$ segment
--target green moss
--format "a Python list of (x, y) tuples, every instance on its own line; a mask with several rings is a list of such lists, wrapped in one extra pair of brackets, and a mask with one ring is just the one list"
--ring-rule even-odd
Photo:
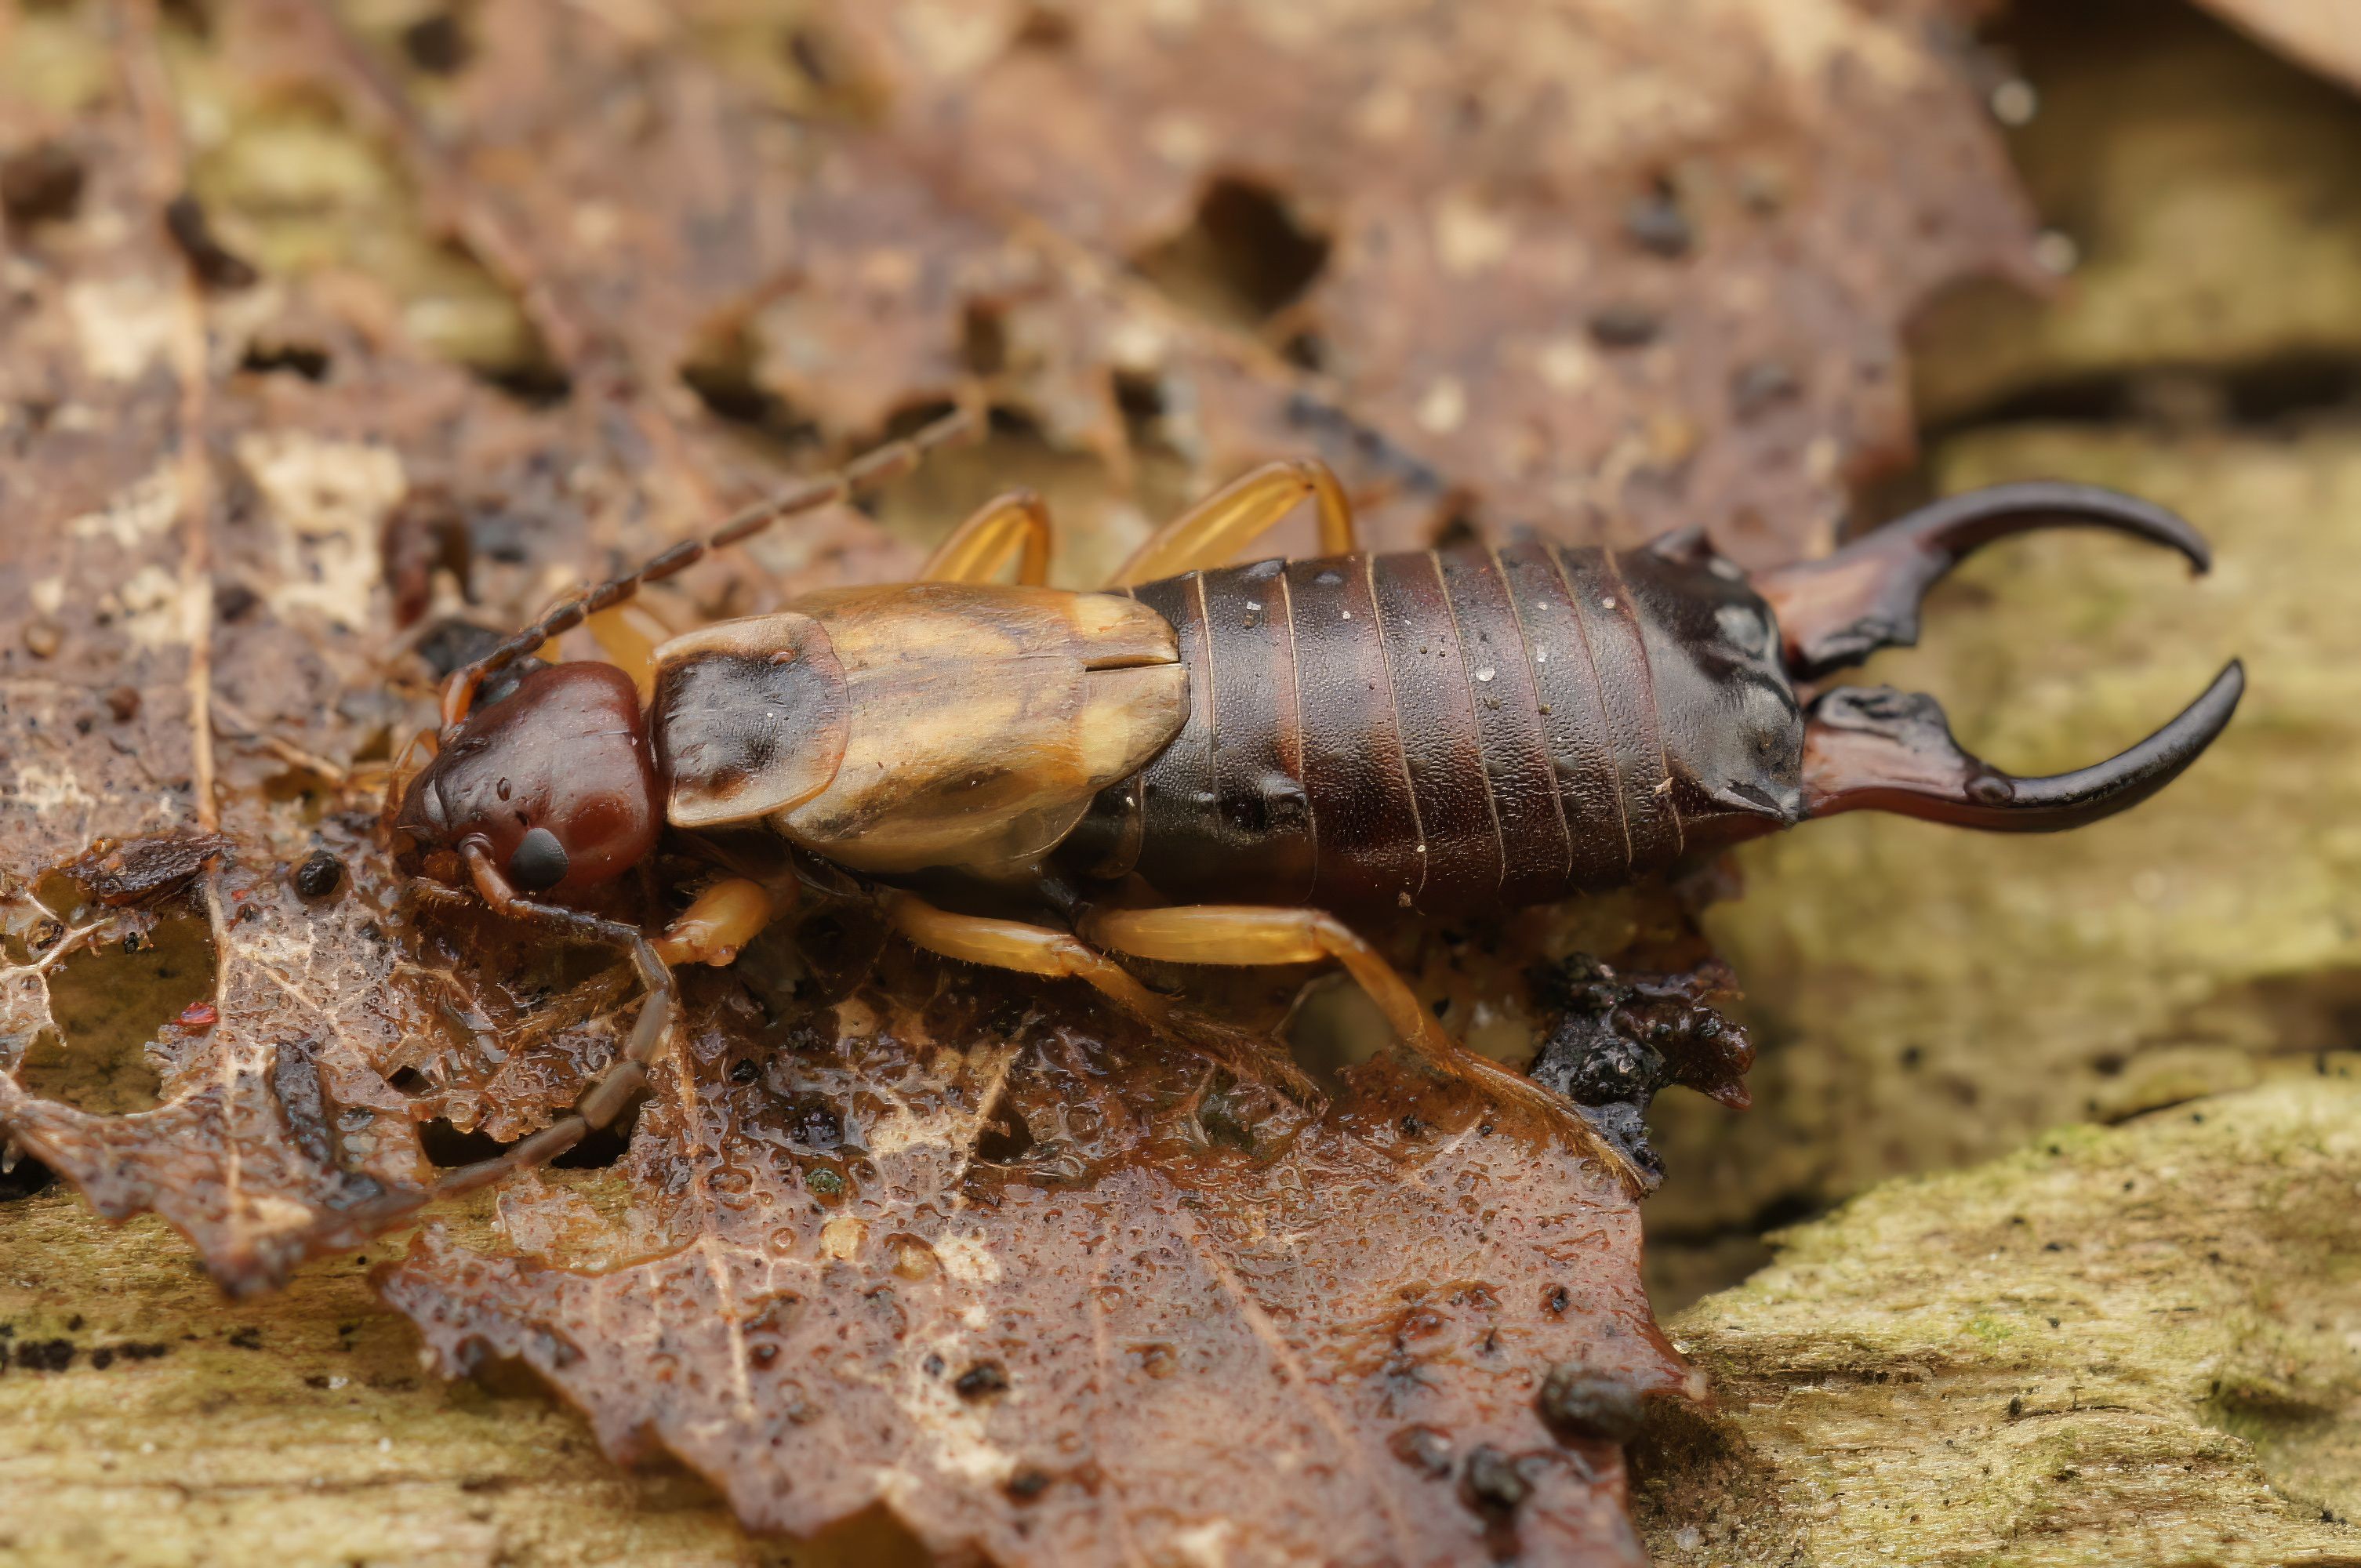
[[(1702, 1300), (1669, 1326), (1711, 1375), (1719, 1404), (1707, 1433), (1656, 1434), (1641, 1453), (1642, 1514), (1660, 1563), (1793, 1561), (1836, 1564), (2252, 1564), (2361, 1558), (2361, 1304), (2347, 1277), (2361, 1247), (2361, 1089), (2290, 1082), (2151, 1115), (2119, 1129), (2067, 1128), (1977, 1168), (1878, 1186), (1825, 1220), (1783, 1234), (1776, 1261), (1741, 1287)], [(1680, 1544), (1705, 1508), (1707, 1455), (1719, 1464), (1709, 1496), (1742, 1505), (1712, 1552)]]

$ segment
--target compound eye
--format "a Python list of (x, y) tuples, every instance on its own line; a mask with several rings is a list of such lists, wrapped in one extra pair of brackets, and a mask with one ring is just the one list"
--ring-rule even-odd
[(513, 885), (529, 892), (546, 892), (564, 881), (570, 868), (567, 853), (556, 836), (544, 826), (529, 829), (511, 854), (506, 872)]

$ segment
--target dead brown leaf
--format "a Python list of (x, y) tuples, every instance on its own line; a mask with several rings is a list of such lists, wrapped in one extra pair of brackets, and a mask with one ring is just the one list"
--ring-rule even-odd
[(122, 844), (100, 843), (79, 859), (60, 868), (61, 874), (87, 889), (101, 904), (117, 907), (133, 907), (166, 899), (182, 889), (232, 846), (233, 840), (219, 833), (179, 832), (136, 839)]
[(1563, 1363), (1633, 1393), (1696, 1392), (1653, 1323), (1636, 1280), (1637, 1211), (1601, 1168), (1493, 1123), (1485, 1105), (1389, 1066), (1368, 1068), (1337, 1106), (1316, 1115), (1063, 997), (1030, 1004), (1005, 981), (944, 977), (913, 960), (889, 964), (840, 1004), (803, 1008), (762, 1026), (737, 998), (705, 1012), (689, 1051), (697, 1069), (650, 1102), (622, 1174), (637, 1194), (629, 1227), (603, 1225), (578, 1196), (521, 1186), (503, 1201), (510, 1231), (554, 1256), (489, 1257), (432, 1232), (381, 1282), (387, 1298), (420, 1322), (448, 1375), (498, 1354), (524, 1360), (591, 1414), (610, 1451), (628, 1457), (660, 1442), (713, 1479), (750, 1525), (807, 1534), (884, 1501), (933, 1549), (1012, 1563), (1218, 1556), (1229, 1561), (1445, 1562), (1506, 1542), (1552, 1562), (1633, 1562), (1615, 1442), (1550, 1431), (1536, 1404), (1543, 1376)]
[[(844, 18), (895, 89), (887, 124), (942, 188), (1058, 256), (1180, 278), (1181, 323), (1128, 302), (1093, 359), (1156, 381), (1192, 458), (1215, 474), (1282, 452), (1317, 449), (1368, 490), (1371, 529), (1389, 544), (1421, 543), (1447, 513), (1570, 537), (1629, 540), (1696, 523), (1753, 565), (1827, 549), (1855, 481), (1906, 465), (1914, 445), (1897, 326), (1941, 286), (1970, 274), (2029, 275), (2030, 222), (1974, 92), (1958, 8), (1933, 2), (1870, 8), (1831, 0), (1692, 0), (1636, 9), (1609, 2), (1436, 6), (1419, 0), (1346, 0), (1306, 8), (1224, 3), (1049, 7), (1012, 1), (965, 9), (955, 27), (918, 3), (843, 7)], [(1247, 378), (1204, 374), (1207, 321), (1263, 353)], [(1282, 378), (1270, 367), (1280, 353), (1312, 371)], [(1002, 334), (1028, 340), (1019, 304)]]
[[(379, 778), (432, 705), (430, 674), (577, 580), (937, 403), (980, 396), (1048, 448), (1096, 455), (1118, 500), (1084, 525), (1112, 534), (1259, 457), (1319, 452), (1345, 470), (1384, 542), (1421, 539), (1452, 518), (1612, 538), (1700, 520), (1753, 560), (1824, 543), (1849, 477), (1906, 449), (1894, 323), (1955, 272), (2010, 265), (2025, 225), (1931, 8), (1719, 1), (1641, 16), (1601, 5), (1429, 13), (1359, 0), (1302, 31), (1241, 6), (1005, 10), (568, 7), (530, 0), (469, 9), (456, 63), (374, 18), (301, 0), (219, 8), (206, 31), (128, 0), (13, 15), (22, 60), (82, 62), (0, 105), (10, 245), (0, 546), (0, 1125), (109, 1215), (163, 1214), (234, 1292), (267, 1288), (305, 1255), (350, 1239), (336, 1216), (547, 1122), (610, 1057), (635, 1001), (609, 955), (542, 948), (479, 916), (418, 916), (372, 840)], [(1137, 1032), (1066, 988), (1036, 992), (887, 948), (856, 911), (823, 910), (728, 970), (692, 976), (686, 1046), (656, 1082), (617, 1168), (522, 1183), (501, 1200), (508, 1245), (478, 1250), (434, 1230), (381, 1283), (454, 1373), (490, 1354), (523, 1359), (590, 1412), (619, 1457), (667, 1448), (714, 1479), (752, 1524), (807, 1532), (882, 1500), (933, 1547), (1014, 1563), (1161, 1557), (1635, 1562), (1616, 1442), (1631, 1398), (1697, 1390), (1646, 1313), (1634, 1207), (1598, 1170), (1390, 1062), (1362, 1068), (1333, 1106), (1307, 1105)], [(848, 509), (689, 579), (675, 610), (740, 613), (810, 585), (906, 572), (914, 544)], [(1428, 933), (1422, 983), (1459, 1010), (1518, 1017), (1535, 932)], [(1619, 914), (1604, 956), (1687, 942)], [(166, 985), (115, 985), (113, 965), (193, 954)], [(1267, 1022), (1300, 976), (1242, 984)], [(196, 233), (258, 275), (190, 266)], [(102, 1030), (83, 1001), (119, 988)]]

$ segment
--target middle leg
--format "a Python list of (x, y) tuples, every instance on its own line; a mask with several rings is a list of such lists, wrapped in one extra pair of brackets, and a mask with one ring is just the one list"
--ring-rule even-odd
[(1125, 969), (1070, 932), (1016, 921), (947, 912), (898, 889), (883, 892), (879, 904), (896, 932), (922, 949), (966, 962), (1047, 977), (1081, 979), (1127, 1013), (1201, 1050), (1240, 1079), (1272, 1083), (1303, 1102), (1317, 1098), (1317, 1089), (1282, 1054), (1272, 1051), (1266, 1038), (1202, 1018), (1143, 985)]
[(1341, 486), (1329, 467), (1314, 458), (1270, 463), (1247, 473), (1156, 531), (1113, 576), (1110, 587), (1123, 587), (1226, 565), (1308, 497), (1315, 500), (1323, 554), (1347, 554), (1356, 548), (1355, 524)]
[(1251, 905), (1195, 905), (1191, 906), (1093, 910), (1079, 924), (1080, 934), (1096, 948), (1156, 961), (1223, 966), (1257, 966), (1338, 961), (1374, 1001), (1401, 1040), (1441, 1071), (1481, 1087), (1510, 1102), (1539, 1110), (1553, 1125), (1576, 1127), (1586, 1146), (1628, 1183), (1638, 1187), (1641, 1176), (1557, 1095), (1525, 1077), (1474, 1052), (1451, 1036), (1385, 957), (1334, 916), (1319, 910)]
[(918, 572), (920, 582), (987, 583), (996, 576), (1013, 555), (1017, 557), (1016, 583), (1035, 587), (1046, 582), (1052, 527), (1046, 505), (1038, 494), (1022, 488), (994, 499), (966, 520), (937, 548)]
[(1082, 979), (1132, 1014), (1159, 1024), (1170, 1014), (1169, 1001), (1141, 985), (1131, 974), (1069, 933), (1016, 921), (963, 915), (942, 910), (907, 893), (891, 889), (881, 895), (881, 906), (895, 931), (921, 948), (966, 962), (1042, 976)]

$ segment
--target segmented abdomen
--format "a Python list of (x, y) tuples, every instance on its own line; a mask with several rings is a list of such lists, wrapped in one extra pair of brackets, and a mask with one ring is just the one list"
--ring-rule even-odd
[(1145, 584), (1132, 591), (1175, 625), (1191, 678), (1191, 715), (1179, 735), (1137, 777), (1103, 793), (1073, 847), (1097, 875), (1137, 872), (1174, 900), (1305, 904), (1339, 910), (1398, 907), (1441, 913), (1550, 901), (1577, 890), (1609, 887), (1676, 859), (1681, 847), (1639, 621), (1613, 554), (1525, 543), (1496, 552), (1475, 548), (1257, 563)]

